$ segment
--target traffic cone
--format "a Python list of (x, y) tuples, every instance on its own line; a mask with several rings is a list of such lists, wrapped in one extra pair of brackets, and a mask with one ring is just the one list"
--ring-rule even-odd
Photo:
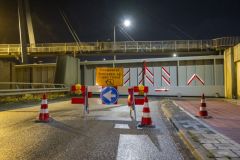
[(47, 97), (45, 93), (42, 98), (41, 107), (39, 115), (37, 122), (49, 122), (50, 119), (48, 110), (48, 106)]
[(196, 117), (205, 118), (210, 118), (210, 116), (208, 116), (208, 111), (207, 113), (205, 98), (204, 94), (202, 94), (201, 102), (200, 111), (199, 109), (198, 116)]
[(141, 128), (144, 127), (152, 128), (156, 127), (152, 124), (152, 121), (150, 113), (150, 109), (148, 103), (148, 99), (146, 95), (144, 98), (144, 105), (143, 110), (141, 123), (137, 126)]

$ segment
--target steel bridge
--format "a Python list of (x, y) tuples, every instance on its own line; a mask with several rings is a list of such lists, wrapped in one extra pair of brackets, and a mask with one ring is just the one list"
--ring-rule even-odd
[[(189, 55), (191, 55), (190, 51), (191, 52), (219, 51), (235, 45), (240, 42), (240, 37), (224, 37), (220, 38), (206, 40), (181, 40), (147, 41), (130, 41), (108, 42), (92, 42), (70, 43), (50, 43), (28, 44), (27, 47), (27, 51), (28, 55), (33, 55), (43, 56), (50, 55), (69, 54), (80, 55), (78, 54), (89, 55), (96, 54), (100, 55), (104, 53), (111, 55), (118, 53), (124, 53), (128, 54), (135, 53), (154, 53), (159, 54), (157, 53), (180, 52), (189, 52)], [(21, 57), (21, 44), (0, 44), (0, 58), (8, 57)]]

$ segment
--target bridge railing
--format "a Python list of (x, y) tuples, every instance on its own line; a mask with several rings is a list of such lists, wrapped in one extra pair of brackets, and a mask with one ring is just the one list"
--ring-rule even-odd
[[(182, 51), (198, 51), (215, 50), (222, 49), (233, 46), (240, 43), (240, 37), (225, 37), (209, 40), (179, 40), (157, 41), (119, 41), (115, 43), (111, 42), (92, 42), (70, 43), (42, 43), (33, 45), (29, 44), (27, 49), (28, 53), (59, 53), (78, 52), (82, 52), (86, 53), (91, 52), (110, 52), (114, 51), (121, 52), (151, 52)], [(0, 56), (15, 55), (19, 55), (21, 50), (20, 45), (18, 44), (0, 44)]]
[(66, 92), (70, 90), (68, 86), (67, 88), (64, 84), (43, 83), (33, 83), (15, 82), (0, 82), (0, 96), (16, 95), (31, 94), (39, 93), (56, 92)]
[(223, 37), (221, 38), (217, 38), (212, 40), (213, 44), (212, 43), (212, 47), (216, 49), (220, 49), (230, 47), (235, 45), (239, 43), (240, 43), (240, 37)]
[(0, 44), (0, 56), (8, 56), (10, 54), (14, 55), (18, 55), (20, 52), (20, 45), (18, 44)]

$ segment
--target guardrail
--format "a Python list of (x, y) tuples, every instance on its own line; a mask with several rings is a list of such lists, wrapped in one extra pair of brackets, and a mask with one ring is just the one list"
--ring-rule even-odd
[[(132, 52), (161, 52), (174, 51), (178, 52), (183, 51), (187, 52), (194, 51), (218, 50), (233, 46), (240, 43), (240, 37), (224, 37), (210, 40), (180, 40), (158, 41), (122, 41), (114, 43), (112, 42), (83, 42), (78, 45), (77, 43), (44, 43), (32, 45), (32, 44), (28, 45), (27, 50), (29, 54), (34, 54), (38, 53), (47, 54), (61, 53), (63, 54), (71, 52), (72, 53), (78, 53), (82, 52), (87, 54), (93, 52), (97, 53), (100, 52), (121, 52), (125, 53)], [(20, 56), (20, 44), (0, 44), (0, 56)]]
[(6, 96), (17, 95), (30, 94), (45, 93), (62, 92), (66, 92), (70, 91), (70, 88), (65, 86), (64, 84), (60, 84), (44, 83), (33, 83), (15, 82), (0, 82), (0, 88), (4, 88), (5, 89), (0, 89), (0, 96)]

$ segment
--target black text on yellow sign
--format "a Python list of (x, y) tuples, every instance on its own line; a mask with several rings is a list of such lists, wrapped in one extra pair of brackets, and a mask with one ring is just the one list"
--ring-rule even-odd
[(122, 86), (123, 84), (123, 68), (113, 68), (103, 67), (99, 67), (97, 68), (96, 69), (96, 85), (103, 86)]

